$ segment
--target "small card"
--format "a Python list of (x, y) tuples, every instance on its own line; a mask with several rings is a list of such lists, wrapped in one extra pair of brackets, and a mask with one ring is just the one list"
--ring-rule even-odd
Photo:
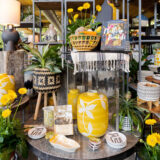
[(73, 135), (73, 127), (72, 112), (72, 105), (63, 105), (59, 106), (55, 106), (54, 111), (54, 131), (56, 134), (67, 135)]

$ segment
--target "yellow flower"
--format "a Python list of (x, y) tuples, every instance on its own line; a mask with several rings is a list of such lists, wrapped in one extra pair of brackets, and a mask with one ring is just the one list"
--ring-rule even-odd
[(4, 106), (5, 106), (10, 102), (10, 98), (8, 94), (6, 94), (2, 96), (0, 102), (1, 100), (1, 104)]
[(78, 11), (82, 11), (84, 8), (81, 6), (77, 8)]
[(97, 34), (98, 33), (102, 33), (101, 32), (102, 27), (100, 26), (95, 30)]
[(99, 13), (100, 12), (102, 8), (101, 7), (100, 5), (96, 5), (96, 9)]
[(149, 125), (153, 125), (157, 123), (158, 122), (154, 119), (147, 119), (145, 122), (145, 124)]
[(69, 24), (73, 24), (72, 23), (71, 19), (68, 20)]
[(73, 8), (69, 8), (67, 11), (68, 13), (72, 13), (73, 12)]
[(83, 9), (89, 9), (90, 7), (90, 3), (84, 3), (83, 5)]
[(18, 90), (19, 94), (23, 95), (27, 93), (27, 89), (25, 88), (21, 88)]
[(5, 118), (9, 117), (11, 113), (11, 110), (9, 109), (7, 109), (2, 112), (2, 117)]
[(79, 15), (77, 14), (75, 14), (74, 17), (74, 23), (76, 21)]
[(94, 15), (91, 16), (93, 17), (91, 18), (96, 19), (96, 16)]
[(10, 97), (11, 101), (14, 101), (17, 97), (16, 91), (15, 93), (13, 90), (8, 90), (8, 96)]
[(147, 138), (147, 144), (152, 147), (155, 147), (156, 143), (157, 145), (157, 140), (156, 135), (155, 137), (152, 133), (152, 135), (148, 135)]
[(160, 134), (158, 133), (154, 133), (151, 135), (153, 135), (157, 138), (157, 142), (160, 146)]

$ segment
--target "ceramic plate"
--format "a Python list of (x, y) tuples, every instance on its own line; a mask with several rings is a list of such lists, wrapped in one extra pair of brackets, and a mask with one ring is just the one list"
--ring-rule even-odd
[(39, 127), (41, 126), (33, 128), (28, 131), (28, 136), (32, 139), (39, 139), (44, 137), (46, 133), (46, 128), (44, 127)]

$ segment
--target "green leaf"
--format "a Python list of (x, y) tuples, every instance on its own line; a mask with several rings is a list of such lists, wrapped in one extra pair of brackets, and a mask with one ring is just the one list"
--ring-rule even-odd
[[(22, 46), (25, 50), (30, 52), (32, 55), (39, 59), (42, 59), (42, 55), (41, 54), (37, 49), (33, 48), (32, 49), (29, 45), (25, 44), (22, 44)], [(28, 52), (26, 53), (29, 54)]]
[(0, 151), (0, 160), (10, 160), (10, 158), (13, 151), (14, 153), (14, 149), (12, 148), (4, 148), (4, 149)]
[(32, 65), (28, 66), (25, 70), (26, 71), (32, 71), (36, 68), (41, 68), (41, 66), (39, 65)]
[(61, 69), (60, 71), (59, 67), (54, 66), (53, 69), (54, 73), (61, 73)]
[(20, 156), (21, 155), (23, 158), (27, 158), (28, 156), (28, 148), (26, 143), (23, 139), (23, 141), (21, 141), (17, 144), (16, 149), (16, 150)]
[(0, 143), (3, 143), (4, 139), (4, 137), (0, 137)]

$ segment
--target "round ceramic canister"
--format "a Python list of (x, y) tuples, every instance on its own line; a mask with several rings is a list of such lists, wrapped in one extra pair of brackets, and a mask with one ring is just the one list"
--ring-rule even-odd
[(47, 129), (52, 130), (54, 129), (54, 107), (52, 106), (48, 106), (43, 108), (44, 114), (44, 125)]

